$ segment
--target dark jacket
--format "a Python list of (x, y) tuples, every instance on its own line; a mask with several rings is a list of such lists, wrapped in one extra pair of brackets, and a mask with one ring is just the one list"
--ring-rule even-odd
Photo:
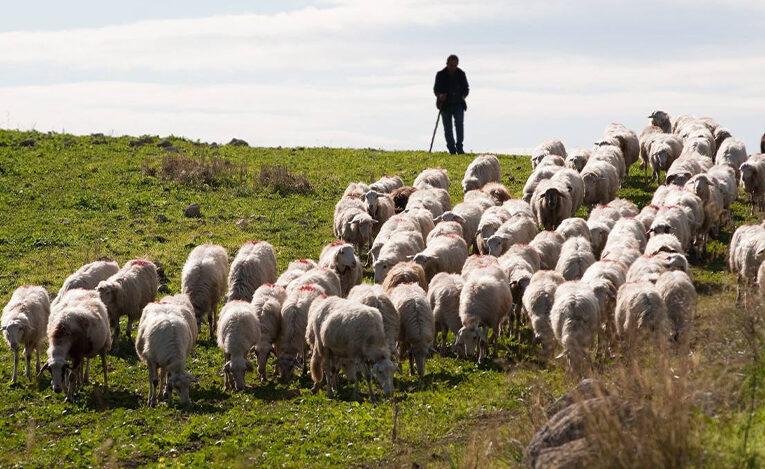
[(466, 75), (458, 66), (453, 76), (449, 74), (448, 69), (445, 67), (437, 73), (435, 78), (434, 91), (436, 95), (444, 93), (447, 94), (446, 105), (452, 105), (461, 103), (464, 109), (468, 109), (463, 97), (467, 96), (469, 92), (469, 87)]

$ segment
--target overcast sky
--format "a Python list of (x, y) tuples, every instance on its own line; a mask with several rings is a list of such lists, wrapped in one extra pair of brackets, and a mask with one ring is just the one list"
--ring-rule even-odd
[[(639, 133), (653, 108), (671, 113), (714, 117), (755, 152), (765, 125), (765, 0), (584, 1), (480, 1), (462, 0), (368, 1), (362, 0), (209, 2), (200, 0), (108, 2), (43, 0), (5, 4), (0, 25), (0, 127), (81, 133), (173, 135), (221, 143), (238, 136), (257, 146), (313, 146), (427, 149), (436, 115), (432, 90), (434, 76), (450, 53), (458, 54), (471, 86), (465, 122), (465, 150), (487, 152), (521, 151), (551, 137), (562, 139), (567, 147), (590, 146), (609, 122), (622, 122)], [(441, 128), (434, 149), (445, 150)]]

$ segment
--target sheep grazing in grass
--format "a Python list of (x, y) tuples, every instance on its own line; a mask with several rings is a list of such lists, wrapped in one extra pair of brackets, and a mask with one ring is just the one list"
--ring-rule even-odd
[(320, 286), (327, 295), (337, 296), (341, 296), (341, 283), (340, 278), (334, 270), (320, 267), (306, 272), (302, 275), (291, 282), (286, 288), (287, 294), (303, 285), (314, 284)]
[(543, 157), (537, 164), (536, 168), (547, 166), (554, 166), (565, 167), (565, 161), (562, 156), (549, 154)]
[(380, 285), (361, 284), (354, 287), (348, 295), (349, 300), (355, 301), (374, 308), (378, 310), (382, 316), (386, 342), (393, 358), (397, 357), (397, 349), (396, 345), (400, 329), (400, 320), (398, 312), (386, 293)]
[(434, 216), (431, 211), (423, 208), (409, 208), (404, 215), (407, 216), (417, 225), (423, 240), (427, 239), (428, 236), (435, 227)]
[(440, 272), (455, 273), (460, 273), (463, 265), (468, 256), (468, 246), (462, 238), (456, 235), (451, 234), (435, 237), (423, 251), (413, 256), (412, 260), (423, 267), (428, 281), (436, 274)]
[(645, 255), (655, 255), (661, 252), (680, 253), (684, 252), (681, 244), (677, 237), (668, 233), (655, 235), (648, 239), (646, 245), (644, 252)]
[(610, 146), (616, 143), (622, 152), (627, 172), (638, 159), (640, 147), (638, 138), (634, 131), (621, 124), (615, 123), (611, 123), (606, 128), (604, 132), (604, 140), (608, 140)]
[(679, 207), (675, 206), (662, 207), (658, 212), (648, 232), (652, 237), (651, 233), (658, 234), (671, 234), (678, 238), (680, 242), (684, 252), (686, 252), (690, 246), (691, 238), (691, 227), (686, 212)]
[(0, 320), (0, 331), (14, 354), (14, 365), (11, 383), (16, 383), (17, 379), (18, 366), (20, 347), (24, 346), (24, 351), (27, 379), (32, 380), (30, 364), (32, 353), (36, 351), (36, 369), (35, 373), (39, 373), (40, 367), (40, 352), (43, 346), (47, 326), (50, 313), (50, 304), (48, 295), (44, 287), (25, 285), (16, 289), (13, 293), (10, 300), (3, 309), (2, 316)]
[(111, 324), (114, 329), (113, 339), (113, 352), (118, 352), (119, 333), (120, 329), (119, 318), (124, 315), (128, 317), (126, 335), (130, 341), (133, 321), (139, 320), (144, 306), (155, 299), (157, 293), (158, 281), (156, 266), (149, 261), (137, 259), (127, 262), (118, 272), (107, 279), (100, 282), (96, 288), (104, 305), (106, 306)]
[(522, 304), (534, 332), (534, 343), (542, 347), (542, 358), (549, 359), (552, 355), (555, 343), (555, 339), (550, 320), (550, 314), (554, 300), (555, 291), (559, 285), (565, 282), (564, 278), (555, 271), (547, 270), (537, 271), (532, 277), (529, 284), (526, 288), (522, 298)]
[(228, 293), (226, 297), (226, 301), (239, 300), (248, 302), (252, 301), (252, 295), (257, 288), (264, 283), (274, 283), (277, 279), (276, 257), (273, 246), (269, 243), (264, 241), (249, 241), (240, 248), (230, 267), (228, 282)]
[(580, 206), (582, 205), (584, 196), (584, 183), (580, 175), (577, 171), (567, 168), (566, 168), (554, 174), (551, 178), (552, 181), (561, 183), (568, 192), (572, 202), (571, 207), (571, 211), (569, 215), (573, 217)]
[(498, 259), (494, 256), (490, 255), (486, 255), (474, 254), (476, 255), (469, 256), (464, 263), (461, 275), (463, 279), (467, 279), (473, 271), (479, 268), (485, 267), (490, 265), (499, 266)]
[(414, 283), (398, 284), (389, 294), (392, 303), (398, 312), (400, 320), (399, 349), (399, 358), (403, 360), (408, 356), (410, 365), (410, 374), (414, 374), (415, 368), (421, 380), (425, 373), (425, 362), (435, 337), (435, 319), (424, 290)]
[(253, 296), (252, 304), (254, 308), (254, 314), (258, 320), (260, 327), (259, 342), (254, 346), (258, 361), (258, 374), (261, 381), (266, 381), (266, 368), (268, 357), (274, 350), (274, 346), (277, 342), (279, 337), (281, 326), (281, 314), (282, 306), (286, 298), (286, 292), (285, 288), (277, 285), (268, 284), (264, 284), (256, 290)]
[(50, 305), (54, 307), (67, 292), (74, 289), (81, 289), (92, 290), (96, 288), (100, 282), (106, 280), (119, 271), (119, 267), (116, 261), (110, 260), (101, 260), (92, 262), (81, 267), (67, 278), (64, 282), (56, 297)]
[(475, 245), (477, 248), (477, 252), (486, 254), (488, 251), (486, 240), (493, 235), (502, 224), (510, 218), (510, 215), (507, 211), (504, 206), (500, 207), (493, 207), (483, 212), (476, 232)]
[(363, 194), (369, 190), (369, 186), (367, 183), (361, 182), (351, 182), (346, 188), (342, 196), (344, 198), (349, 197), (360, 198)]
[(574, 237), (569, 239), (563, 244), (558, 262), (556, 265), (555, 270), (563, 276), (567, 280), (576, 280), (581, 278), (584, 273), (595, 261), (590, 244), (585, 238), (579, 237)]
[(142, 316), (138, 329), (135, 346), (138, 357), (148, 365), (150, 391), (147, 405), (151, 407), (156, 405), (158, 394), (161, 394), (162, 383), (166, 383), (165, 388), (165, 397), (169, 406), (172, 402), (172, 395), (174, 391), (178, 394), (182, 406), (190, 403), (189, 394), (189, 388), (193, 378), (186, 370), (186, 362), (188, 357), (193, 350), (193, 342), (192, 333), (185, 320), (180, 314), (167, 312), (167, 310), (178, 308), (174, 305), (151, 303)]
[[(497, 265), (488, 265), (475, 267), (465, 281), (460, 297), (459, 314), (463, 326), (456, 334), (455, 347), (467, 356), (474, 357), (477, 347), (478, 353), (478, 362), (480, 363), (490, 347), (494, 342), (499, 331), (500, 324), (511, 311), (513, 300), (507, 277), (503, 270)], [(488, 337), (488, 328), (493, 331), (492, 336)]]
[(409, 198), (405, 211), (410, 212), (415, 209), (423, 209), (429, 211), (431, 220), (447, 211), (451, 209), (451, 203), (449, 193), (445, 189), (437, 188), (423, 188), (413, 193)]
[(594, 291), (582, 282), (578, 281), (570, 281), (559, 284), (555, 291), (553, 304), (550, 313), (550, 321), (554, 336), (564, 350), (558, 357), (566, 357), (571, 371), (580, 376), (584, 374), (585, 366), (589, 361), (587, 349), (591, 348), (594, 341), (600, 330), (599, 303)]
[(743, 297), (746, 301), (753, 286), (756, 278), (759, 265), (765, 261), (765, 224), (761, 225), (743, 225), (736, 229), (730, 243), (729, 252), (729, 270), (737, 274), (737, 294), (736, 301), (739, 302)]
[(447, 346), (447, 336), (450, 331), (456, 336), (462, 325), (459, 315), (459, 309), (460, 295), (464, 285), (464, 281), (461, 275), (444, 273), (443, 272), (434, 276), (429, 285), (427, 292), (427, 298), (433, 312), (435, 320), (435, 329), (434, 344), (437, 344), (439, 333), (441, 336), (441, 349), (445, 350)]
[(225, 250), (222, 246), (210, 244), (204, 244), (194, 248), (190, 253), (182, 270), (181, 281), (181, 292), (188, 296), (193, 306), (198, 325), (201, 325), (204, 315), (207, 315), (210, 340), (214, 339), (216, 321), (215, 317), (217, 306), (224, 294), (227, 287), (228, 267), (228, 258)]
[(531, 159), (532, 169), (535, 169), (544, 157), (548, 155), (557, 155), (563, 157), (564, 159), (568, 156), (564, 144), (559, 140), (552, 139), (554, 140), (548, 140), (541, 143), (534, 148), (531, 153)]
[(639, 145), (640, 149), (639, 156), (641, 160), (641, 166), (644, 170), (647, 176), (649, 148), (654, 139), (663, 134), (662, 129), (659, 127), (653, 125), (649, 125), (644, 128), (639, 137)]
[(693, 176), (685, 185), (685, 190), (692, 192), (702, 200), (704, 214), (703, 221), (697, 235), (698, 248), (700, 252), (704, 252), (710, 234), (716, 236), (718, 232), (724, 209), (724, 193), (713, 183), (711, 178), (705, 173)]
[(623, 343), (623, 347), (627, 355), (630, 355), (634, 348), (641, 342), (648, 339), (653, 340), (657, 346), (662, 347), (666, 342), (669, 336), (669, 328), (666, 305), (661, 295), (653, 283), (645, 281), (625, 283), (618, 291), (615, 315), (616, 335)]
[(217, 345), (223, 351), (225, 363), (223, 368), (224, 378), (224, 386), (226, 390), (233, 389), (237, 391), (244, 390), (246, 372), (255, 370), (248, 357), (250, 349), (258, 344), (260, 340), (260, 325), (253, 305), (248, 302), (235, 300), (226, 304), (221, 310), (217, 333)]
[(444, 212), (440, 217), (437, 217), (433, 220), (438, 223), (442, 221), (456, 221), (463, 227), (463, 238), (468, 246), (475, 246), (475, 238), (484, 210), (478, 205), (471, 203), (466, 203), (462, 202), (454, 206), (452, 210)]
[(518, 215), (511, 217), (497, 229), (494, 235), (486, 240), (489, 254), (498, 257), (508, 250), (512, 245), (517, 243), (528, 244), (536, 235), (538, 231), (536, 222), (534, 218), (523, 215)]
[(564, 219), (556, 229), (555, 232), (561, 236), (563, 240), (563, 242), (574, 237), (581, 237), (585, 239), (589, 242), (591, 239), (591, 234), (589, 224), (581, 218), (573, 217)]
[(755, 209), (765, 210), (765, 154), (756, 154), (749, 157), (740, 167), (740, 180), (745, 192), (749, 194), (750, 206), (750, 215), (754, 215)]
[(371, 245), (372, 239), (372, 226), (377, 223), (367, 211), (367, 207), (362, 200), (363, 194), (358, 197), (344, 197), (339, 200), (335, 206), (333, 218), (333, 227), (335, 237), (351, 244), (353, 244), (358, 252)]
[(406, 232), (394, 232), (383, 246), (374, 263), (374, 278), (376, 283), (381, 283), (387, 275), (388, 270), (400, 262), (410, 259), (420, 252), (424, 250), (425, 246), (423, 241), (423, 237), (418, 233)]
[(377, 181), (369, 185), (369, 191), (375, 191), (381, 193), (388, 194), (399, 188), (404, 186), (403, 180), (399, 176), (396, 175), (392, 176), (383, 176)]
[(478, 189), (474, 189), (469, 191), (464, 194), (463, 201), (465, 203), (469, 203), (474, 204), (480, 206), (483, 210), (487, 210), (492, 207), (496, 206), (495, 204), (495, 200), (490, 197), (489, 195)]
[(302, 275), (307, 271), (317, 267), (319, 265), (314, 261), (310, 259), (298, 259), (290, 263), (287, 268), (278, 278), (275, 284), (285, 288), (294, 280)]
[(503, 203), (502, 207), (506, 210), (510, 217), (521, 215), (529, 217), (533, 217), (533, 211), (530, 205), (527, 201), (520, 199), (512, 199)]
[(659, 206), (652, 204), (650, 204), (643, 207), (638, 215), (634, 217), (642, 223), (647, 233), (655, 218), (655, 216), (659, 209)]
[(448, 235), (452, 235), (457, 236), (464, 239), (464, 232), (462, 226), (459, 222), (455, 221), (442, 221), (435, 225), (434, 229), (428, 234), (426, 241), (426, 246), (430, 245), (431, 241), (436, 238), (442, 236)]
[(529, 175), (522, 191), (522, 200), (527, 203), (530, 203), (537, 187), (542, 181), (550, 179), (556, 173), (564, 169), (563, 167), (557, 166), (544, 166), (536, 169)]
[(604, 139), (596, 142), (596, 145), (587, 164), (591, 164), (598, 161), (607, 162), (616, 168), (621, 182), (625, 178), (627, 169), (623, 153), (615, 139)]
[(681, 271), (669, 271), (660, 275), (655, 285), (666, 306), (670, 329), (670, 337), (682, 352), (687, 350), (690, 337), (691, 325), (693, 321), (697, 302), (697, 293), (689, 275)]
[(480, 189), (486, 184), (490, 182), (501, 182), (500, 173), (500, 167), (499, 160), (493, 155), (479, 155), (468, 166), (462, 182), (463, 193), (476, 189)]
[(341, 296), (345, 297), (352, 287), (361, 283), (363, 274), (363, 269), (360, 260), (356, 254), (352, 245), (341, 242), (333, 242), (323, 248), (319, 258), (319, 267), (326, 268), (332, 270), (337, 274), (340, 280), (341, 288)]
[(419, 173), (413, 183), (413, 187), (419, 189), (433, 187), (448, 190), (449, 188), (449, 179), (447, 170), (442, 168), (428, 168)]
[(400, 262), (389, 269), (382, 283), (382, 287), (386, 294), (390, 294), (391, 290), (398, 285), (406, 283), (417, 283), (423, 290), (427, 290), (428, 284), (423, 267), (412, 261), (407, 262)]
[(654, 137), (647, 149), (648, 155), (648, 161), (652, 170), (653, 177), (658, 184), (660, 177), (661, 171), (668, 171), (671, 166), (680, 155), (683, 149), (683, 141), (679, 136), (672, 134), (661, 134)]
[[(49, 344), (47, 352), (48, 360), (40, 371), (50, 370), (52, 377), (52, 387), (55, 394), (66, 390), (66, 401), (72, 401), (77, 390), (82, 385), (81, 381), (83, 361), (100, 355), (104, 377), (104, 389), (108, 389), (106, 356), (112, 345), (112, 337), (110, 333), (110, 317), (104, 304), (93, 292), (76, 297), (68, 298), (59, 305), (59, 310), (50, 316), (47, 326), (47, 336)], [(73, 290), (69, 293), (78, 292), (88, 292), (84, 290)]]
[(394, 232), (398, 231), (407, 232), (418, 232), (422, 237), (419, 221), (408, 214), (404, 213), (393, 217), (383, 224), (378, 234), (375, 238), (368, 252), (368, 265), (372, 264), (377, 258), (383, 246), (388, 240)]
[[(177, 295), (163, 297), (159, 302), (161, 304), (170, 304), (176, 306), (172, 311), (182, 316), (187, 323), (192, 334), (192, 345), (196, 344), (198, 333), (198, 326), (194, 312), (193, 306), (190, 301), (187, 295), (183, 294), (175, 294)], [(144, 307), (144, 312), (147, 310)]]
[(311, 305), (316, 299), (326, 293), (319, 285), (304, 284), (289, 292), (282, 306), (281, 319), (277, 349), (279, 354), (275, 363), (282, 382), (289, 382), (292, 378), (294, 369), (302, 367), (304, 373), (306, 369), (307, 345), (305, 341), (308, 313)]

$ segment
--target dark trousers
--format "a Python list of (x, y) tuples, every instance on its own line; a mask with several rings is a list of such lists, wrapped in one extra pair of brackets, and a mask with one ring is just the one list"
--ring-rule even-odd
[[(452, 154), (458, 153), (460, 154), (464, 153), (463, 148), (463, 143), (464, 129), (463, 125), (464, 115), (464, 109), (462, 103), (445, 105), (442, 111), (442, 119), (448, 152)], [(456, 141), (455, 143), (452, 127), (452, 117), (456, 131)]]

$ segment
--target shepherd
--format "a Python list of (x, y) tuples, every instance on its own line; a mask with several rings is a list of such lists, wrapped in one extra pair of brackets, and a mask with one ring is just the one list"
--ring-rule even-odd
[[(465, 72), (458, 67), (459, 61), (458, 57), (453, 54), (447, 58), (446, 67), (436, 73), (434, 88), (434, 93), (437, 98), (436, 105), (441, 113), (447, 147), (450, 154), (463, 154), (464, 114), (467, 108), (465, 100), (469, 92), (469, 87)], [(456, 131), (456, 144), (453, 133), (453, 124)]]

